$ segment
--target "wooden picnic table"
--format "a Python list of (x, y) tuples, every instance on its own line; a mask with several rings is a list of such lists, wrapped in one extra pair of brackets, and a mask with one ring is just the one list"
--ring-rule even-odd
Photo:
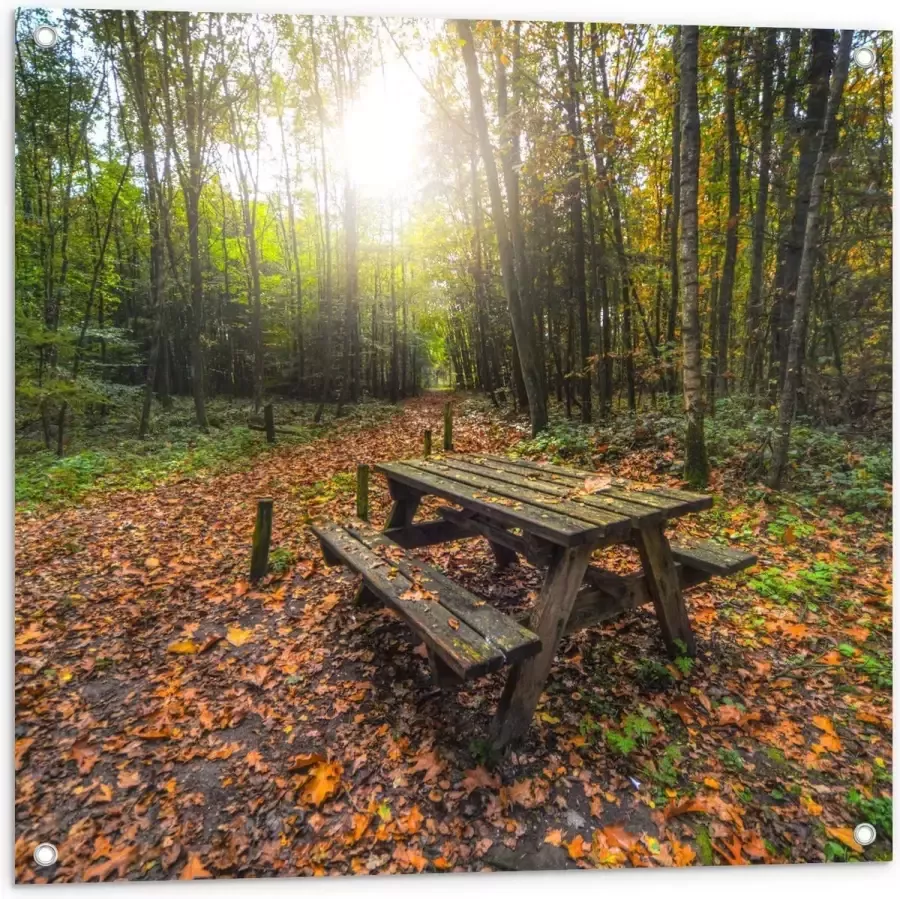
[[(520, 555), (547, 570), (527, 625), (540, 639), (541, 651), (512, 665), (492, 728), (493, 744), (502, 747), (526, 733), (545, 685), (562, 636), (652, 600), (668, 653), (694, 655), (697, 649), (680, 587), (746, 566), (753, 557), (709, 545), (698, 548), (670, 546), (664, 530), (667, 521), (712, 506), (711, 496), (634, 482), (571, 468), (474, 452), (379, 464), (374, 467), (387, 478), (393, 503), (383, 534), (404, 548), (416, 548), (480, 535), (489, 541), (499, 566), (511, 564)], [(643, 572), (626, 578), (590, 564), (592, 555), (599, 548), (623, 543), (637, 546)], [(420, 523), (413, 520), (424, 496), (438, 496), (453, 505), (441, 508), (439, 519)]]

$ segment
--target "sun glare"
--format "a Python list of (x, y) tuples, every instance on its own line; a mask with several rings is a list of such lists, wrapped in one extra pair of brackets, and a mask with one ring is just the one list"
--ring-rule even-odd
[(344, 159), (355, 185), (365, 194), (379, 199), (403, 192), (404, 187), (412, 179), (416, 163), (420, 136), (422, 87), (402, 60), (385, 64), (384, 73), (377, 69), (363, 85), (358, 98), (346, 116), (342, 136)]

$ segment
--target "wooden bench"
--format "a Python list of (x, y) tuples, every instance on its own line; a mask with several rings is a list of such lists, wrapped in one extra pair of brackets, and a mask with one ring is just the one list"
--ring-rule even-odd
[[(585, 585), (578, 594), (568, 621), (565, 633), (572, 634), (583, 628), (600, 624), (627, 612), (653, 602), (643, 573), (619, 575), (591, 565), (585, 573)], [(681, 589), (689, 589), (715, 577), (731, 575), (756, 564), (758, 558), (744, 551), (708, 542), (671, 543), (671, 548)]]
[(681, 580), (684, 587), (694, 586), (713, 577), (727, 576), (756, 565), (757, 557), (744, 551), (707, 541), (686, 543), (673, 542), (670, 544), (673, 557), (683, 569)]
[(377, 599), (397, 612), (426, 644), (434, 680), (441, 686), (462, 683), (537, 654), (542, 647), (538, 636), (449, 579), (434, 567), (410, 555), (394, 541), (365, 524), (356, 522), (351, 525), (326, 523), (313, 526), (327, 564), (345, 564), (363, 577), (363, 583), (355, 601), (360, 605)]

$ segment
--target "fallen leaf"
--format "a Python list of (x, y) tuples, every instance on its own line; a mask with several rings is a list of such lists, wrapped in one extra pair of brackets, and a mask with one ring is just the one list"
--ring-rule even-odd
[(189, 639), (172, 642), (168, 647), (168, 652), (174, 654), (196, 654), (202, 649), (201, 645)]
[(863, 847), (855, 840), (852, 829), (848, 827), (838, 827), (840, 828), (826, 826), (825, 830), (827, 834), (840, 842), (853, 851), (859, 853), (863, 853)]
[(336, 793), (341, 784), (342, 766), (337, 762), (322, 762), (317, 764), (311, 769), (310, 776), (304, 784), (301, 793), (301, 800), (308, 805), (320, 806)]
[(226, 638), (228, 642), (237, 647), (241, 646), (251, 640), (254, 633), (250, 630), (243, 629), (237, 626), (230, 626), (228, 630)]
[(15, 740), (15, 770), (18, 771), (21, 769), (25, 757), (30, 747), (34, 742), (34, 738), (28, 737)]
[(579, 833), (567, 844), (566, 844), (569, 856), (574, 860), (577, 860), (583, 858), (585, 854), (584, 845), (584, 839)]
[(114, 871), (119, 879), (125, 879), (129, 865), (138, 850), (135, 845), (125, 847), (110, 855), (107, 861), (88, 867), (84, 872), (84, 881), (96, 880), (103, 881)]
[(190, 853), (187, 861), (178, 879), (185, 880), (189, 880), (210, 878), (213, 876), (203, 865), (198, 855)]
[(563, 833), (561, 829), (556, 829), (548, 832), (545, 837), (544, 842), (556, 847), (561, 846), (563, 839)]

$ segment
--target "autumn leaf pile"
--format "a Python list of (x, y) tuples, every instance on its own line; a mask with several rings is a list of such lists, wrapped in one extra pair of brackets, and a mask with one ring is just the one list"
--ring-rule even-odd
[[(692, 590), (688, 602), (701, 653), (696, 660), (668, 660), (651, 608), (565, 639), (530, 733), (522, 744), (498, 760), (484, 740), (503, 681), (502, 672), (448, 692), (433, 688), (424, 652), (401, 621), (387, 610), (353, 608), (354, 576), (325, 565), (307, 527), (312, 517), (347, 518), (353, 511), (352, 473), (357, 463), (416, 456), (424, 428), (440, 429), (441, 398), (426, 397), (406, 403), (402, 414), (371, 429), (349, 433), (338, 424), (328, 436), (304, 447), (277, 446), (241, 473), (167, 483), (149, 492), (94, 496), (75, 509), (17, 517), (16, 674), (16, 869), (19, 882), (547, 868), (769, 863), (872, 857), (852, 840), (859, 806), (890, 796), (891, 740), (890, 687), (878, 660), (890, 657), (890, 540), (886, 522), (843, 524), (838, 510), (805, 512), (803, 535), (772, 526), (773, 496), (746, 498), (720, 475), (712, 490), (724, 497), (711, 512), (681, 520), (679, 533), (724, 536), (761, 557), (757, 570)], [(497, 575), (488, 548), (474, 540), (421, 552), (453, 578), (510, 613), (526, 609), (540, 586), (540, 572), (523, 563)], [(453, 438), (459, 451), (503, 451), (522, 437), (521, 429), (459, 400)], [(255, 499), (275, 497), (273, 547), (290, 553), (290, 564), (253, 587), (247, 581)], [(753, 580), (772, 568), (785, 580), (840, 558), (840, 577), (813, 603), (773, 598)], [(611, 474), (655, 480), (652, 453), (637, 453)], [(30, 853), (43, 840), (59, 847), (54, 868), (36, 869)], [(389, 499), (377, 475), (372, 484), (372, 521), (381, 524)], [(630, 549), (601, 556), (615, 570), (635, 564)], [(891, 849), (883, 834), (876, 845), (882, 859)]]

